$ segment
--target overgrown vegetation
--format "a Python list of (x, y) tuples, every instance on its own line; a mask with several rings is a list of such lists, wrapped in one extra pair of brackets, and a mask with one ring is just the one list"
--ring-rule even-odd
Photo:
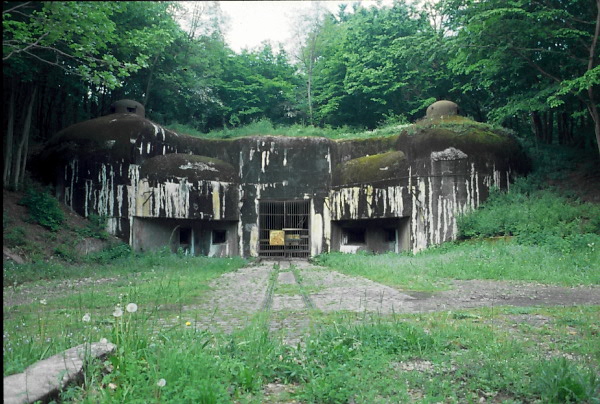
[(582, 156), (581, 152), (569, 148), (537, 147), (530, 145), (529, 150), (533, 156), (534, 170), (527, 178), (519, 178), (510, 188), (510, 192), (492, 191), (490, 196), (480, 208), (463, 216), (458, 219), (458, 237), (464, 239), (508, 236), (513, 237), (518, 244), (543, 246), (562, 252), (584, 251), (598, 246), (600, 242), (600, 205), (581, 202), (575, 189), (561, 188), (549, 186), (549, 181), (558, 180), (564, 181), (567, 174), (576, 170), (579, 163), (584, 165), (578, 169), (587, 173), (592, 178), (598, 175), (600, 169), (593, 163), (597, 158)]
[(318, 126), (337, 138), (356, 131), (417, 121), (434, 100), (447, 99), (457, 102), (464, 114), (482, 122), (496, 122), (545, 144), (559, 143), (597, 151), (600, 129), (597, 88), (600, 83), (597, 46), (599, 33), (597, 18), (599, 5), (588, 0), (571, 0), (567, 2), (538, 2), (515, 0), (508, 7), (505, 0), (439, 0), (420, 7), (403, 0), (375, 7), (358, 3), (335, 8), (321, 4), (294, 15), (294, 43), (275, 45), (266, 42), (255, 48), (235, 53), (225, 39), (225, 16), (219, 2), (198, 2), (184, 6), (178, 2), (37, 2), (3, 3), (4, 114), (6, 123), (3, 185), (21, 189), (26, 167), (36, 162), (25, 160), (55, 133), (77, 122), (105, 115), (114, 101), (127, 98), (143, 103), (148, 118), (162, 125), (172, 125), (186, 132), (226, 138), (246, 135), (242, 125), (258, 125), (261, 133), (287, 131), (291, 135), (312, 136)]
[(58, 231), (64, 220), (64, 214), (57, 200), (52, 196), (48, 190), (40, 190), (33, 187), (28, 187), (25, 192), (25, 195), (20, 203), (28, 208), (30, 220), (52, 231)]
[(242, 126), (211, 131), (207, 133), (203, 133), (190, 126), (181, 124), (173, 124), (166, 126), (173, 131), (203, 138), (214, 139), (227, 139), (251, 136), (269, 135), (274, 136), (309, 137), (323, 137), (331, 139), (356, 139), (373, 137), (397, 135), (402, 129), (409, 126), (406, 122), (402, 123), (394, 122), (377, 128), (373, 130), (367, 130), (359, 128), (341, 127), (342, 128), (308, 126), (297, 124), (293, 125), (279, 124), (273, 124), (268, 118), (263, 118)]
[(572, 201), (553, 190), (538, 190), (531, 192), (526, 192), (527, 186), (526, 181), (518, 181), (509, 193), (496, 191), (491, 194), (489, 198), (481, 208), (458, 219), (459, 237), (463, 239), (505, 236), (514, 236), (517, 243), (524, 245), (541, 245), (556, 249), (562, 252), (569, 252), (575, 250), (581, 250), (594, 245), (599, 245), (600, 239), (600, 206), (594, 204)]
[(77, 233), (84, 237), (90, 237), (97, 238), (103, 240), (107, 239), (110, 236), (106, 230), (107, 218), (93, 213), (92, 213), (87, 216), (88, 221), (87, 225), (83, 228), (77, 229)]

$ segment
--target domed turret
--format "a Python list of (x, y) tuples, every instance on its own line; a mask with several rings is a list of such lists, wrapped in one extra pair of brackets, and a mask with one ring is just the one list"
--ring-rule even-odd
[(445, 100), (441, 100), (436, 102), (435, 102), (428, 107), (426, 113), (426, 118), (432, 119), (437, 118), (459, 115), (460, 111), (459, 106), (455, 103), (451, 101)]

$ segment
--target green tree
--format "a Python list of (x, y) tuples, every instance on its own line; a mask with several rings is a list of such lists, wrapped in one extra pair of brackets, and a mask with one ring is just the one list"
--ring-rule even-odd
[(281, 48), (276, 54), (268, 43), (263, 43), (261, 47), (253, 51), (243, 50), (241, 54), (229, 57), (224, 68), (220, 93), (221, 98), (226, 107), (226, 123), (235, 126), (263, 118), (267, 118), (276, 123), (289, 123), (294, 120), (296, 89), (300, 83), (293, 67), (289, 62), (287, 54)]
[(3, 2), (3, 81), (6, 89), (4, 107), (6, 132), (4, 154), (4, 186), (20, 188), (32, 145), (30, 140), (41, 143), (58, 130), (72, 123), (101, 114), (111, 99), (113, 92), (131, 79), (131, 75), (146, 67), (150, 55), (160, 50), (163, 43), (168, 43), (168, 36), (158, 20), (171, 19), (169, 13), (151, 15), (154, 20), (146, 18), (135, 19), (150, 8), (155, 12), (158, 6), (168, 9), (169, 3), (105, 2)]
[[(303, 87), (306, 95), (306, 112), (308, 123), (313, 126), (315, 122), (314, 107), (314, 92), (313, 85), (315, 73), (315, 66), (319, 58), (323, 56), (325, 35), (324, 25), (326, 20), (332, 17), (320, 2), (313, 2), (310, 10), (297, 16), (296, 23), (294, 30), (295, 46), (294, 57), (297, 62), (300, 72), (304, 77), (304, 83)], [(342, 11), (347, 6), (342, 5)]]
[(600, 0), (549, 0), (545, 1), (513, 0), (509, 2), (497, 0), (478, 1), (470, 0), (448, 0), (444, 2), (446, 13), (451, 16), (449, 23), (451, 28), (456, 34), (454, 38), (455, 50), (451, 64), (455, 73), (470, 76), (470, 80), (461, 87), (466, 92), (483, 89), (489, 98), (488, 110), (491, 118), (500, 122), (519, 113), (529, 114), (536, 136), (551, 143), (556, 116), (559, 130), (568, 124), (566, 114), (574, 119), (586, 112), (593, 123), (591, 131), (595, 136), (600, 152), (600, 114), (598, 110), (598, 95), (596, 90), (600, 80), (600, 67), (598, 61), (598, 38), (600, 34)]
[(445, 67), (445, 58), (437, 49), (438, 36), (427, 19), (427, 15), (402, 2), (395, 2), (392, 7), (379, 7), (364, 8), (356, 5), (353, 13), (346, 13), (344, 8), (338, 19), (329, 18), (323, 25), (322, 32), (324, 48), (323, 55), (316, 64), (315, 91), (319, 114), (323, 122), (338, 126), (345, 124), (373, 128), (390, 118), (416, 118), (428, 104), (439, 97), (445, 97), (449, 87)]
[(117, 37), (117, 27), (111, 17), (128, 6), (128, 2), (3, 2), (3, 62), (10, 68), (33, 67), (32, 60), (64, 70), (66, 74), (79, 75), (85, 80), (97, 84), (102, 83), (111, 88), (117, 88), (121, 79), (144, 66), (148, 57), (144, 54), (138, 54), (129, 60), (119, 60), (107, 49), (115, 42), (124, 43), (123, 38)]

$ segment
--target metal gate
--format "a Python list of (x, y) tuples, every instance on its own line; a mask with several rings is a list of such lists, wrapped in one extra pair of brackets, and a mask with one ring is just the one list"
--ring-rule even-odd
[(286, 201), (259, 201), (259, 256), (265, 258), (279, 257), (280, 258), (308, 258), (310, 255), (310, 236), (309, 231), (310, 209), (310, 200), (290, 200)]

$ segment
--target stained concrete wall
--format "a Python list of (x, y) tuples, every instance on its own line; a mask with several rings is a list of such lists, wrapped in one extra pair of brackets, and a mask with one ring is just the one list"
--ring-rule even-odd
[(311, 200), (313, 205), (310, 221), (311, 227), (312, 253), (317, 254), (323, 251), (324, 236), (328, 233), (323, 218), (323, 210), (324, 198), (327, 197), (331, 178), (331, 144), (327, 139), (317, 138), (266, 137), (239, 139), (240, 147), (238, 165), (240, 176), (240, 213), (243, 226), (240, 230), (240, 250), (247, 256), (258, 256), (259, 200), (285, 200), (296, 199)]
[[(456, 236), (456, 216), (478, 206), (487, 197), (490, 187), (508, 188), (513, 174), (522, 170), (514, 140), (502, 134), (484, 132), (479, 128), (459, 134), (447, 129), (415, 129), (415, 133), (401, 133), (397, 136), (359, 140), (335, 141), (323, 138), (305, 138), (262, 136), (217, 141), (194, 138), (169, 131), (145, 119), (129, 114), (117, 114), (74, 125), (61, 132), (47, 148), (46, 165), (54, 168), (57, 192), (68, 206), (85, 216), (95, 213), (108, 218), (108, 231), (131, 243), (136, 250), (152, 249), (169, 244), (170, 233), (177, 224), (192, 223), (195, 237), (194, 253), (217, 256), (233, 255), (258, 256), (259, 206), (261, 200), (310, 200), (310, 255), (340, 250), (415, 251), (452, 239)], [(367, 241), (358, 247), (342, 243), (343, 226), (365, 226)], [(212, 229), (226, 229), (227, 243), (211, 244)], [(383, 229), (391, 226), (399, 233), (395, 244), (386, 243)]]

